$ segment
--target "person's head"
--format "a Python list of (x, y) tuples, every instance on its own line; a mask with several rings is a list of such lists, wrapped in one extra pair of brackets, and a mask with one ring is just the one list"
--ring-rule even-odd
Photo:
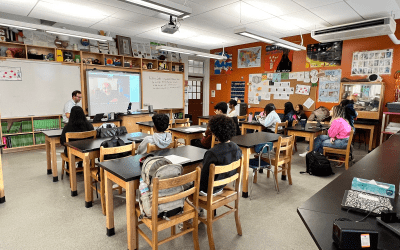
[(286, 102), (284, 105), (284, 113), (285, 115), (292, 111), (294, 111), (293, 104), (290, 102)]
[(269, 115), (268, 114), (276, 109), (273, 103), (270, 103), (266, 105), (264, 109), (265, 115)]
[(233, 99), (232, 98), (229, 102), (229, 107), (230, 109), (234, 109), (237, 104), (237, 101)]
[(157, 131), (158, 132), (163, 132), (168, 128), (169, 124), (169, 117), (165, 114), (155, 114), (154, 116), (153, 114), (152, 120)]
[(295, 111), (298, 112), (300, 112), (304, 110), (303, 105), (299, 104), (297, 105), (296, 106)]
[(107, 82), (104, 82), (102, 87), (102, 91), (107, 95), (110, 95), (111, 93), (111, 84)]
[(345, 116), (345, 107), (341, 106), (342, 105), (337, 105), (332, 108), (332, 117), (331, 121), (332, 121), (336, 119), (341, 118), (346, 119)]
[(355, 93), (349, 97), (349, 100), (353, 102), (351, 103), (357, 103), (358, 99), (358, 95), (359, 94)]
[(340, 106), (345, 107), (349, 104), (351, 103), (351, 101), (347, 99), (345, 99), (341, 101)]
[(216, 136), (218, 140), (222, 143), (229, 141), (232, 137), (236, 135), (236, 128), (232, 118), (219, 114), (221, 115), (216, 115), (212, 117), (209, 121), (209, 127), (212, 133)]
[(86, 117), (83, 110), (80, 106), (75, 106), (73, 107), (72, 107), (69, 119), (69, 123), (72, 124), (81, 124), (85, 122), (86, 122)]
[(215, 110), (214, 112), (217, 114), (225, 114), (227, 113), (227, 109), (228, 107), (227, 103), (223, 102), (221, 102), (217, 103), (214, 107), (214, 111)]
[(81, 92), (82, 91), (76, 90), (72, 92), (72, 99), (73, 99), (75, 103), (79, 103), (82, 97)]

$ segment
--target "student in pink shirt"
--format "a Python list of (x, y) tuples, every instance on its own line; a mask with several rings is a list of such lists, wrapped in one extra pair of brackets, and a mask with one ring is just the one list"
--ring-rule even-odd
[[(339, 105), (338, 106), (334, 106), (332, 110), (332, 114), (331, 125), (328, 131), (328, 135), (321, 135), (314, 139), (314, 146), (313, 150), (319, 152), (323, 153), (323, 147), (340, 148), (346, 148), (347, 146), (351, 130), (351, 127), (349, 123), (345, 118), (345, 108)], [(301, 157), (305, 157), (308, 152), (304, 152), (306, 153), (300, 154)]]

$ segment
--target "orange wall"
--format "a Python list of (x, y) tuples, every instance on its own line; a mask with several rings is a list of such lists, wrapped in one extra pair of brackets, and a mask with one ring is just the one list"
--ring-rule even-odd
[[(211, 91), (210, 94), (210, 114), (213, 114), (213, 108), (215, 104), (221, 101), (227, 102), (230, 99), (231, 81), (249, 81), (249, 74), (260, 73), (264, 73), (264, 60), (266, 55), (265, 48), (267, 44), (262, 42), (258, 42), (230, 47), (225, 48), (225, 52), (233, 55), (233, 69), (231, 75), (213, 75), (214, 62), (211, 59), (210, 66), (210, 91), (216, 90), (216, 98), (211, 98)], [(312, 69), (342, 69), (342, 77), (346, 77), (352, 79), (366, 78), (368, 76), (362, 76), (352, 77), (351, 72), (352, 56), (354, 51), (364, 51), (388, 49), (393, 49), (393, 62), (391, 71), (391, 75), (382, 75), (383, 81), (386, 83), (384, 99), (384, 105), (388, 102), (394, 102), (394, 88), (395, 84), (394, 73), (400, 69), (400, 45), (395, 45), (388, 36), (375, 37), (351, 40), (343, 41), (342, 59), (341, 66), (335, 67), (309, 68), (305, 68), (306, 62), (306, 51), (295, 51), (293, 55), (292, 72), (305, 71), (309, 71)], [(255, 68), (237, 69), (237, 59), (238, 49), (253, 47), (262, 45), (261, 67)], [(304, 40), (303, 44), (305, 47), (309, 44), (319, 43), (312, 39), (310, 33), (302, 36)], [(316, 102), (316, 107), (323, 106), (330, 108), (338, 104), (330, 103)], [(295, 36), (284, 39), (299, 44), (301, 39), (300, 36)], [(262, 108), (250, 108), (248, 112), (260, 111)], [(222, 89), (217, 91), (216, 88), (216, 83), (221, 83)], [(400, 28), (394, 33), (400, 39)], [(247, 102), (248, 89), (246, 87), (245, 100)], [(211, 50), (211, 53), (222, 51), (222, 49)], [(400, 20), (396, 20), (397, 24), (400, 25)], [(298, 103), (293, 103), (294, 107)], [(388, 111), (385, 107), (383, 111)]]

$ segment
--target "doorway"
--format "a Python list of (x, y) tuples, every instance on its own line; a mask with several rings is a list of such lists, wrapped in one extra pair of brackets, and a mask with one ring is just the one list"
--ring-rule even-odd
[(201, 77), (189, 77), (188, 84), (188, 114), (192, 115), (193, 126), (198, 124), (198, 116), (202, 116), (203, 112), (203, 78)]

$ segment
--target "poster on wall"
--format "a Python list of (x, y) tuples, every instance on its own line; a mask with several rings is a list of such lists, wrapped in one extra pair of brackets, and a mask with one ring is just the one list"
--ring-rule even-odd
[(261, 67), (261, 45), (257, 47), (247, 48), (238, 50), (238, 61), (237, 59), (238, 64), (238, 68), (246, 68), (257, 67)]
[(266, 54), (264, 64), (264, 68), (266, 72), (292, 72), (293, 53), (295, 53), (291, 50), (274, 45), (270, 46), (266, 46)]
[(343, 41), (338, 41), (336, 42), (328, 42), (324, 43), (312, 44), (307, 45), (306, 68), (327, 67), (333, 67), (341, 65), (342, 53)]
[(244, 102), (245, 92), (245, 81), (232, 81), (231, 84), (231, 99), (236, 99), (242, 101), (240, 102)]
[(351, 74), (352, 76), (357, 75), (362, 75), (379, 74), (377, 75), (391, 74), (391, 70), (393, 61), (393, 49), (389, 49), (385, 50), (368, 51), (360, 52), (353, 52), (352, 67)]
[(249, 82), (248, 103), (258, 104), (261, 100), (263, 96), (263, 98), (267, 98), (268, 95), (265, 94), (269, 92), (269, 85), (270, 81), (267, 78), (265, 74), (249, 74)]
[[(228, 58), (225, 60), (216, 60), (215, 58), (214, 67), (214, 73), (215, 75), (226, 74), (231, 74), (232, 72), (232, 54), (229, 54), (225, 53), (224, 55)], [(222, 55), (222, 52), (218, 52), (217, 55)]]
[(338, 103), (339, 101), (340, 87), (341, 75), (341, 71), (340, 69), (338, 70), (326, 70), (324, 71), (325, 75), (319, 78), (319, 89), (318, 100), (319, 102)]
[(2, 67), (1, 65), (0, 70), (0, 80), (5, 81), (22, 81), (22, 72), (20, 67)]

